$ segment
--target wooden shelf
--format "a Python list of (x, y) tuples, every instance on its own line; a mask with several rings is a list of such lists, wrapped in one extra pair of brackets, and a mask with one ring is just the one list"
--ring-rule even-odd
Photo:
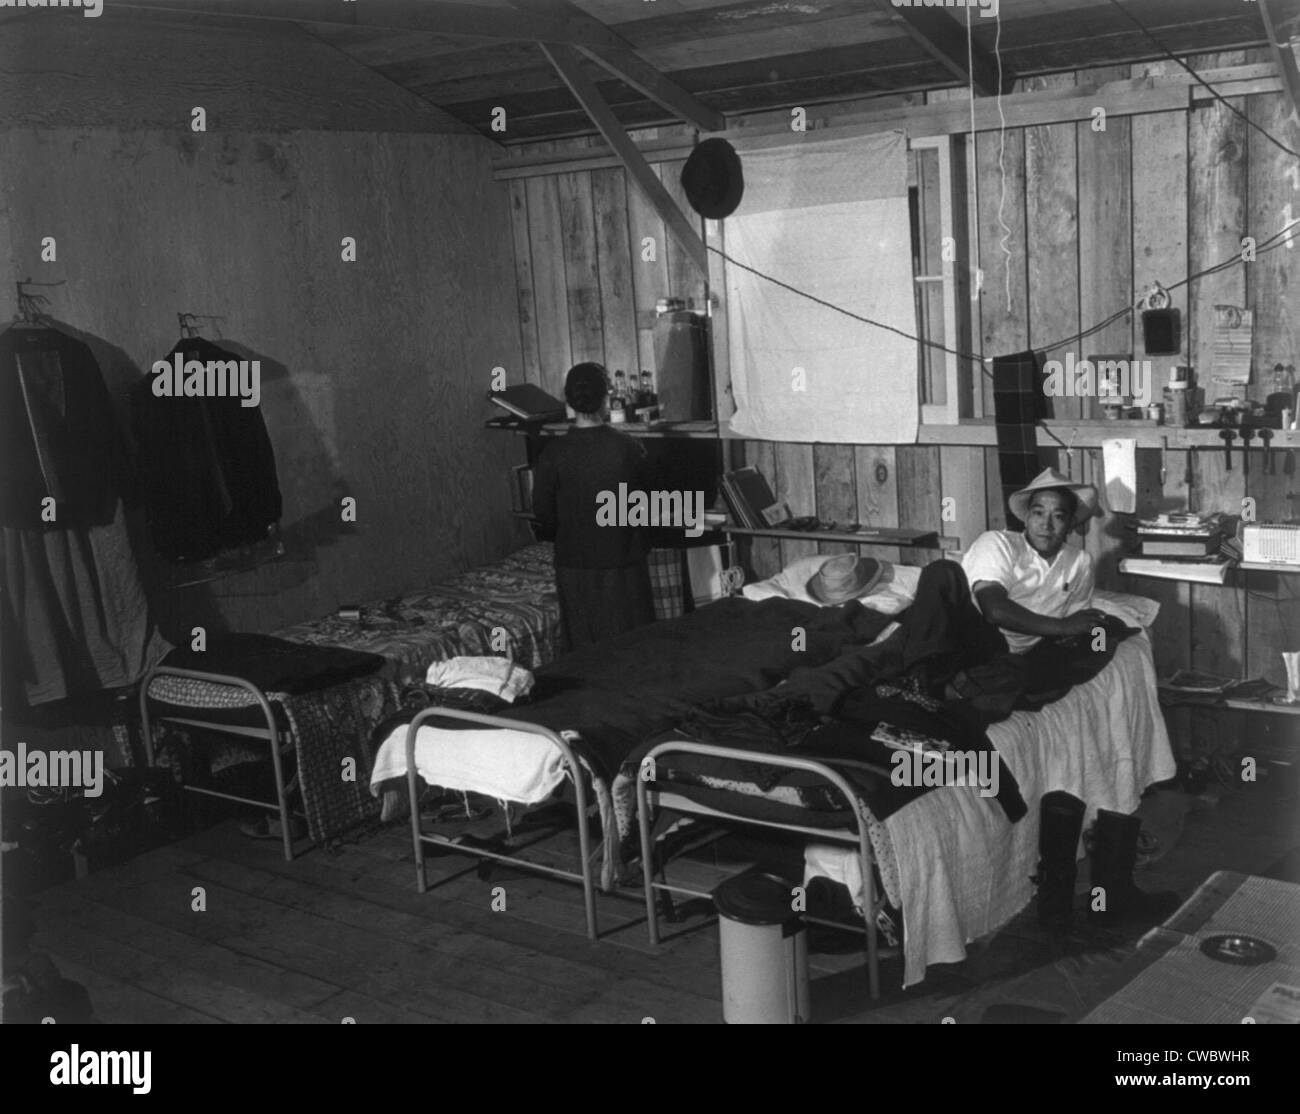
[(1185, 694), (1161, 685), (1158, 690), (1164, 707), (1197, 707), (1220, 710), (1224, 709), (1260, 713), (1269, 713), (1294, 716), (1300, 715), (1300, 705), (1277, 704), (1268, 699), (1241, 699), (1228, 697), (1212, 700), (1190, 699), (1178, 699)]
[[(655, 439), (684, 439), (717, 440), (721, 435), (717, 423), (692, 423), (668, 423), (647, 426), (641, 423), (610, 424), (614, 428), (632, 437)], [(498, 418), (485, 422), (486, 429), (531, 436), (550, 437), (563, 435), (572, 427), (572, 423), (545, 423)], [(673, 428), (680, 425), (700, 426), (707, 424), (707, 428)]]
[(1265, 712), (1289, 715), (1300, 715), (1300, 705), (1277, 704), (1261, 700), (1253, 701), (1228, 698), (1221, 703), (1226, 707), (1244, 711)]
[[(1196, 577), (1175, 575), (1174, 570), (1157, 572), (1146, 570), (1136, 570), (1129, 566), (1129, 558), (1122, 558), (1119, 565), (1119, 571), (1125, 575), (1142, 576), (1158, 579), (1220, 587), (1227, 586), (1227, 581), (1223, 582)], [(1295, 574), (1300, 573), (1300, 566), (1271, 563), (1231, 562), (1227, 563), (1228, 580), (1232, 579), (1231, 574), (1238, 571), (1283, 573)]]
[[(1038, 424), (1037, 443), (1040, 448), (1064, 448), (1072, 443), (1074, 449), (1096, 449), (1107, 439), (1121, 438), (1135, 440), (1138, 448), (1178, 450), (1225, 450), (1218, 428), (1186, 428), (1160, 424), (1147, 420), (1088, 420), (1050, 419)], [(996, 427), (991, 419), (969, 419), (956, 426), (920, 426), (918, 432), (918, 444), (996, 446)], [(1274, 452), (1300, 448), (1300, 432), (1274, 430), (1270, 449)], [(1256, 433), (1250, 448), (1252, 458), (1262, 467), (1263, 444)], [(1243, 443), (1238, 429), (1232, 447), (1235, 467), (1239, 467)]]
[(869, 533), (856, 533), (833, 531), (805, 531), (774, 529), (754, 529), (728, 524), (707, 528), (713, 531), (730, 535), (780, 538), (794, 540), (808, 540), (844, 543), (862, 546), (956, 550), (960, 548), (960, 539), (946, 536), (927, 535), (927, 540), (913, 542), (890, 537), (873, 536)]
[[(1138, 448), (1175, 451), (1190, 450), (1225, 450), (1217, 428), (1186, 428), (1160, 424), (1147, 420), (1085, 420), (1049, 419), (1037, 427), (1037, 446), (1043, 448), (1099, 449), (1107, 439), (1122, 438), (1135, 440)], [(919, 425), (915, 444), (966, 447), (995, 447), (998, 439), (993, 419), (965, 419), (958, 425)], [(642, 438), (685, 438), (721, 440), (755, 440), (733, 432), (728, 422), (710, 423), (708, 429), (676, 429), (670, 425), (648, 428), (638, 423), (627, 423), (615, 427), (630, 435)], [(536, 436), (553, 437), (566, 431), (570, 424), (522, 422), (516, 419), (494, 418), (485, 423), (485, 428)], [(1277, 452), (1300, 449), (1300, 431), (1274, 430), (1270, 451)], [(1257, 434), (1248, 451), (1262, 469), (1264, 447)], [(1232, 446), (1234, 467), (1239, 467), (1243, 445), (1239, 433)], [(821, 441), (787, 442), (816, 445)]]

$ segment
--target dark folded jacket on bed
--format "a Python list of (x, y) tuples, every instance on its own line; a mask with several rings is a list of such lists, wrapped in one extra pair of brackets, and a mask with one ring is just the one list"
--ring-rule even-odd
[(298, 694), (319, 690), (375, 672), (385, 664), (379, 655), (344, 648), (293, 643), (267, 635), (243, 633), (219, 633), (210, 636), (203, 652), (181, 647), (173, 649), (164, 661), (166, 666), (237, 676), (251, 682), (264, 692)]
[(769, 690), (799, 665), (824, 665), (848, 647), (870, 643), (891, 620), (854, 602), (834, 609), (780, 598), (758, 602), (728, 597), (675, 619), (649, 624), (569, 654), (538, 671), (530, 699), (497, 712), (504, 718), (526, 721), (557, 731), (577, 731), (581, 750), (598, 774), (610, 780), (628, 753), (654, 733), (677, 722), (700, 703), (723, 696)]
[[(996, 801), (1010, 821), (1017, 822), (1028, 811), (1015, 779), (987, 738), (986, 729), (1017, 710), (1038, 710), (1099, 673), (1111, 660), (1119, 643), (1137, 631), (1116, 620), (1105, 622), (1106, 637), (1098, 649), (1091, 637), (1041, 641), (1027, 655), (1004, 654), (954, 675), (944, 669), (951, 659), (920, 662), (905, 670), (899, 637), (874, 645), (850, 647), (829, 662), (794, 670), (786, 682), (767, 692), (743, 694), (702, 704), (631, 752), (619, 774), (635, 779), (641, 758), (658, 742), (684, 738), (739, 750), (824, 760), (846, 778), (877, 819), (883, 819), (936, 786), (894, 784), (895, 750), (871, 736), (882, 723), (934, 739), (977, 759), (986, 752), (997, 761)], [(698, 789), (707, 783), (743, 783), (764, 794), (780, 786), (795, 789), (806, 807), (830, 814), (844, 811), (843, 797), (826, 782), (807, 773), (761, 763), (693, 754), (671, 755), (655, 776)], [(949, 680), (962, 698), (941, 700), (926, 694), (943, 688)], [(759, 807), (753, 799), (736, 803), (751, 812)]]
[[(716, 701), (690, 713), (671, 729), (658, 734), (629, 755), (620, 776), (633, 779), (642, 758), (658, 742), (687, 738), (716, 746), (823, 761), (845, 777), (877, 820), (883, 819), (936, 786), (894, 784), (895, 751), (871, 735), (882, 722), (912, 731), (974, 756), (986, 752), (998, 765), (995, 799), (1011, 822), (1017, 822), (1028, 811), (1013, 775), (997, 755), (981, 726), (959, 702), (937, 702), (887, 682), (859, 687), (842, 703), (839, 714), (832, 719), (817, 716), (807, 695), (781, 687), (769, 692)], [(700, 785), (705, 777), (718, 782), (744, 783), (765, 794), (780, 786), (794, 788), (804, 806), (823, 812), (842, 813), (847, 809), (842, 795), (823, 780), (809, 773), (757, 762), (695, 754), (669, 755), (656, 770), (656, 780)]]

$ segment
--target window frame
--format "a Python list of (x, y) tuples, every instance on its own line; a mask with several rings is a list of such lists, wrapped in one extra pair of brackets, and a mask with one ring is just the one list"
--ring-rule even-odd
[[(917, 274), (926, 244), (913, 243), (914, 282), (918, 295), (917, 335), (929, 341), (920, 304), (923, 288), (942, 283), (943, 344), (954, 351), (936, 351), (929, 366), (933, 368), (937, 359), (944, 391), (943, 401), (926, 401), (931, 385), (926, 376), (927, 365), (922, 345), (918, 344), (917, 368), (920, 421), (921, 426), (956, 426), (965, 418), (982, 416), (982, 399), (973, 389), (974, 377), (970, 363), (955, 353), (959, 351), (974, 352), (972, 320), (977, 320), (982, 281), (976, 281), (972, 294), (970, 250), (973, 234), (967, 223), (967, 144), (961, 135), (909, 136), (909, 152), (916, 154), (917, 194), (926, 194), (921, 179), (925, 165), (918, 154), (933, 150), (938, 179), (938, 257), (942, 263), (941, 274)], [(915, 227), (921, 237), (928, 235), (923, 214)], [(954, 246), (948, 254), (942, 250), (946, 241)], [(934, 258), (933, 244), (928, 257)]]

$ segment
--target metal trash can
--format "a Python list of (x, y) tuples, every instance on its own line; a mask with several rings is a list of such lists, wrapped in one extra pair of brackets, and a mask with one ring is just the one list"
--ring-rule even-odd
[(725, 881), (714, 890), (713, 898), (719, 917), (724, 1022), (731, 1024), (795, 1024), (809, 1021), (809, 988), (806, 927), (799, 912), (793, 908), (795, 884), (770, 872), (751, 869)]

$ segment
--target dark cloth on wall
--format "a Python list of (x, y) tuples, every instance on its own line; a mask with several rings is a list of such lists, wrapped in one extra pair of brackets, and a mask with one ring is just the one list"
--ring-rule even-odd
[[(1024, 488), (1041, 471), (1036, 426), (1039, 421), (1052, 416), (1051, 402), (1044, 388), (1045, 380), (1039, 357), (1032, 350), (1014, 355), (995, 357), (992, 363), (994, 405), (1000, 479), (1003, 492), (1002, 506), (1006, 506), (1011, 494)], [(1007, 527), (1014, 530), (1023, 526), (1019, 518), (1007, 510)]]
[(566, 651), (600, 641), (655, 621), (655, 609), (650, 576), (646, 562), (615, 568), (556, 568), (557, 592), (562, 621), (562, 635)]
[[(0, 525), (11, 527), (40, 527), (72, 525), (102, 525), (112, 522), (118, 495), (130, 488), (129, 462), (108, 392), (93, 354), (86, 344), (53, 328), (13, 328), (0, 335), (0, 512)], [(42, 499), (55, 498), (55, 522), (42, 519)]]
[(645, 529), (623, 526), (596, 525), (598, 498), (606, 490), (617, 497), (620, 484), (626, 484), (629, 491), (645, 489), (648, 477), (645, 450), (638, 442), (607, 425), (574, 428), (545, 447), (535, 469), (533, 500), (534, 515), (544, 526), (555, 530), (555, 566), (570, 569), (615, 569), (644, 561), (649, 548)]
[[(142, 489), (153, 547), (163, 556), (174, 561), (201, 561), (223, 550), (260, 542), (283, 514), (274, 451), (259, 407), (245, 407), (238, 397), (158, 397), (153, 394), (154, 375), (149, 374), (131, 392), (133, 424), (138, 447)], [(242, 358), (203, 338), (184, 338), (171, 350), (169, 360), (179, 352), (185, 361), (238, 361)]]

